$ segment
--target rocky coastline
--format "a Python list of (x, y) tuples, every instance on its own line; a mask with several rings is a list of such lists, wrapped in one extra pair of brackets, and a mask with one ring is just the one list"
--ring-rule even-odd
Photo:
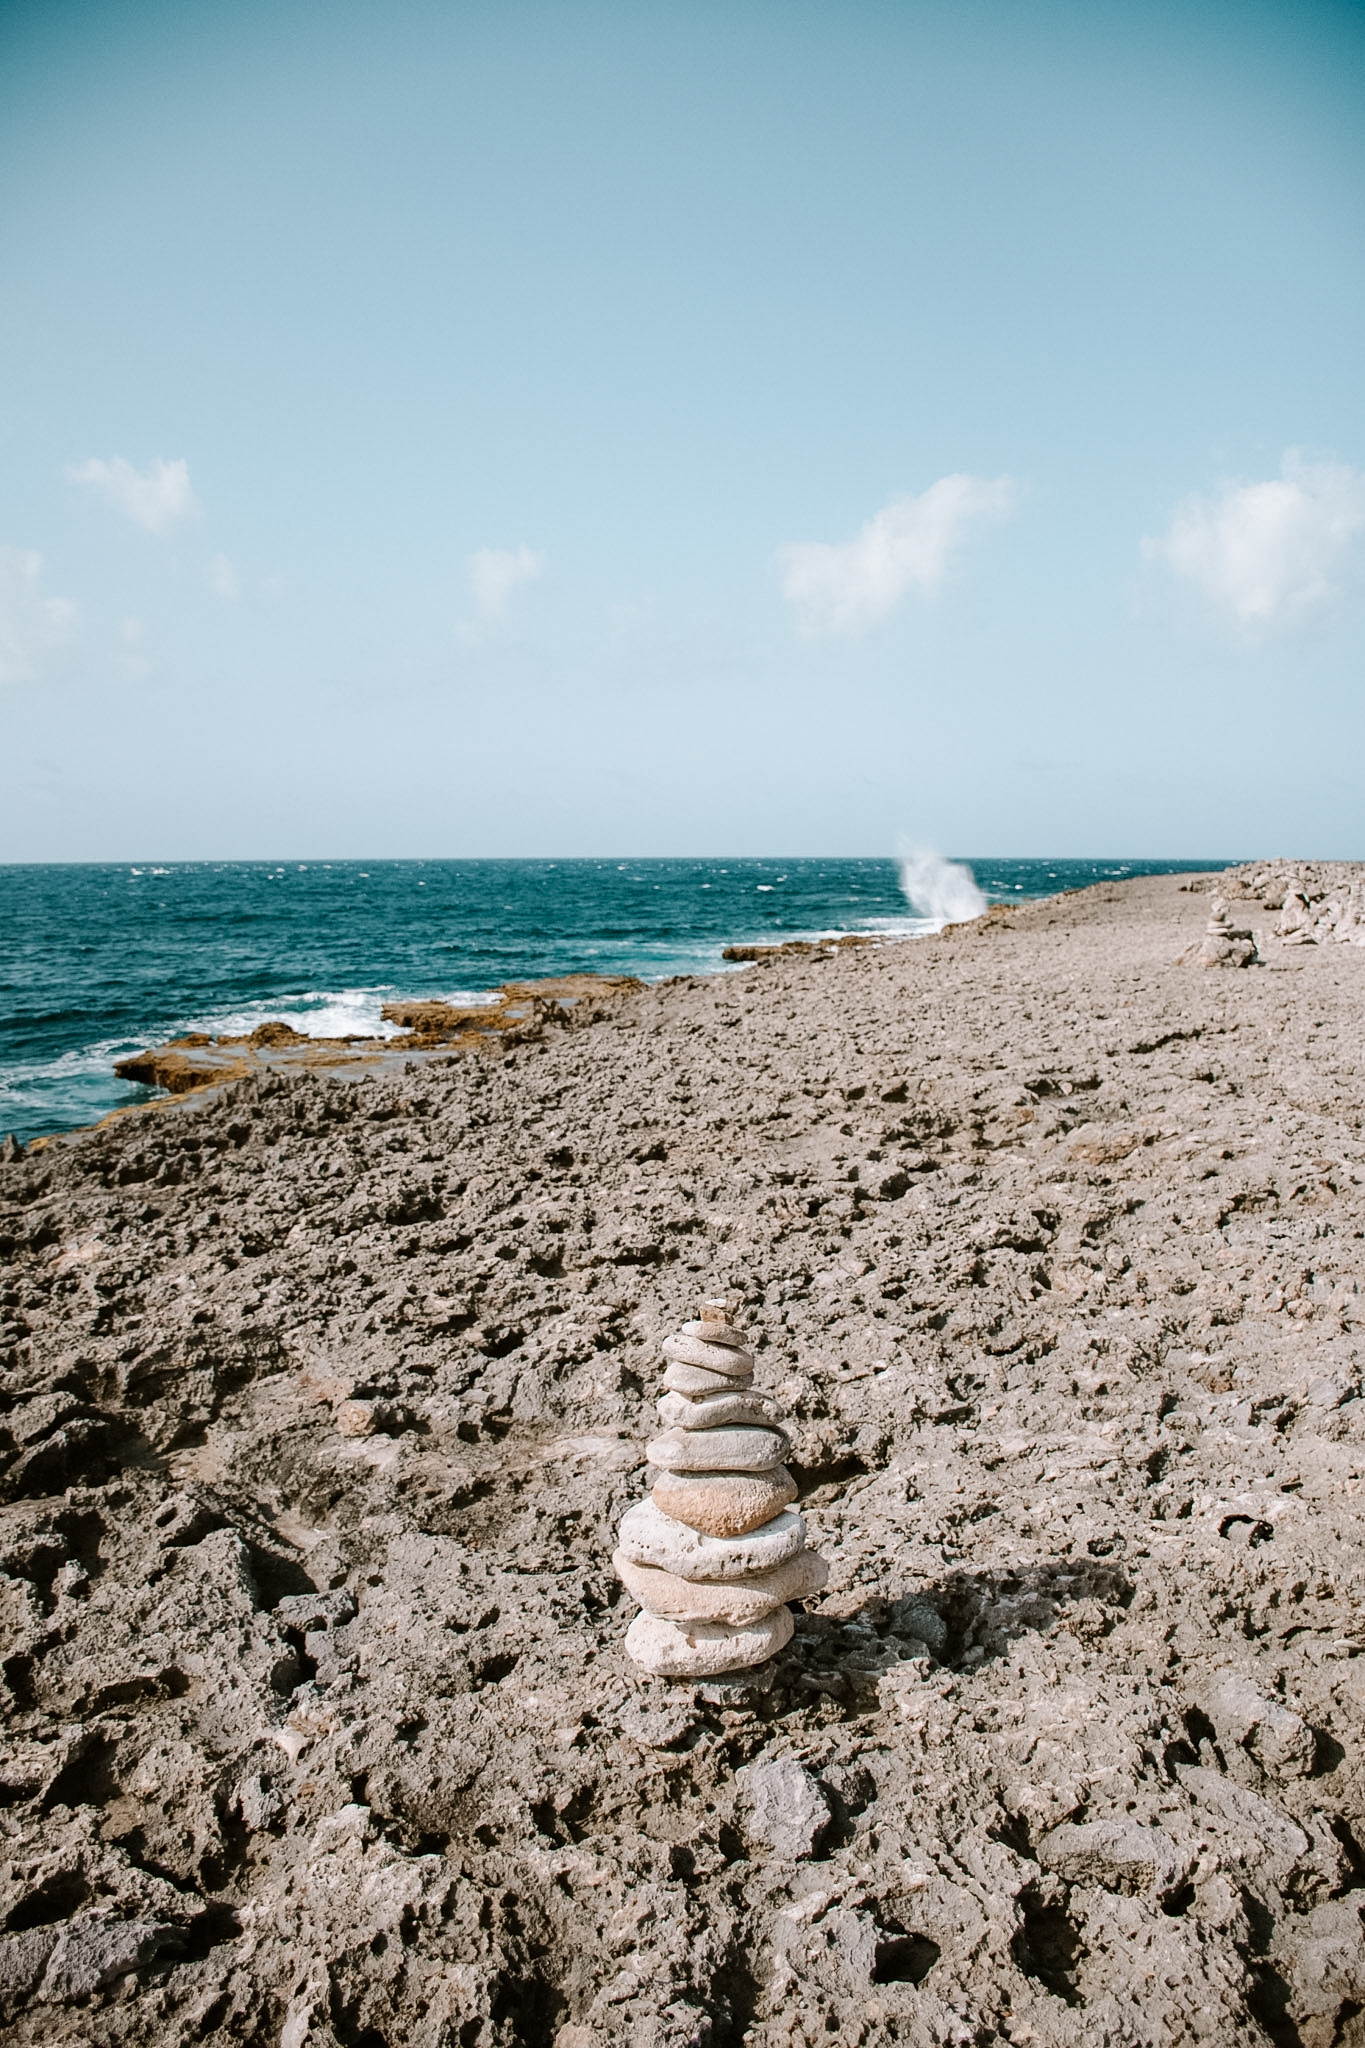
[[(733, 974), (655, 986), (522, 986), (482, 1013), (396, 1015), (402, 1042), (179, 1044), (145, 1056), (168, 1099), (0, 1162), (0, 2024), (7, 2042), (276, 2048), (815, 2048), (815, 2044), (1365, 2044), (1365, 1050), (1365, 869), (1262, 863), (1215, 877), (1154, 877), (1004, 910), (914, 944), (758, 950)], [(623, 1647), (635, 1605), (612, 1567), (617, 1528), (651, 1489), (659, 1349), (703, 1297), (727, 1297), (781, 1413), (799, 1512), (830, 1581), (794, 1603), (792, 1639), (757, 1670), (683, 1681), (649, 1675)], [(1255, 940), (1200, 962), (1215, 893)]]

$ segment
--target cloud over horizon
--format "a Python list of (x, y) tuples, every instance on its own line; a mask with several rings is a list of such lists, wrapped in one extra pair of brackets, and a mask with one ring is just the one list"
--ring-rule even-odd
[(1175, 576), (1195, 585), (1240, 628), (1252, 631), (1308, 612), (1334, 594), (1333, 574), (1345, 566), (1354, 542), (1365, 530), (1365, 475), (1340, 462), (1306, 462), (1297, 449), (1286, 450), (1279, 478), (1248, 484), (1227, 484), (1212, 500), (1194, 493), (1177, 504), (1165, 536), (1143, 538), (1143, 557), (1164, 563)]
[(921, 494), (896, 498), (865, 522), (854, 539), (843, 544), (797, 543), (779, 549), (783, 594), (799, 613), (803, 630), (809, 633), (856, 633), (886, 617), (914, 585), (926, 591), (939, 585), (974, 524), (1006, 518), (1017, 501), (1017, 486), (1008, 475), (989, 480), (957, 472), (939, 479)]
[(545, 565), (546, 555), (523, 545), (515, 550), (479, 548), (467, 559), (471, 586), (476, 603), (486, 618), (497, 618), (505, 615), (517, 588), (540, 577)]
[(0, 686), (39, 680), (45, 656), (65, 642), (77, 615), (77, 606), (65, 599), (45, 596), (42, 589), (43, 557), (36, 551), (0, 546)]
[(201, 509), (191, 487), (187, 463), (183, 458), (171, 460), (156, 458), (141, 472), (123, 457), (115, 456), (106, 461), (94, 457), (81, 464), (68, 465), (65, 472), (69, 480), (92, 488), (132, 521), (150, 532), (161, 533), (181, 519), (199, 515)]
[(226, 554), (219, 553), (211, 559), (208, 569), (208, 579), (210, 587), (214, 594), (226, 602), (234, 602), (240, 597), (240, 580), (236, 570)]

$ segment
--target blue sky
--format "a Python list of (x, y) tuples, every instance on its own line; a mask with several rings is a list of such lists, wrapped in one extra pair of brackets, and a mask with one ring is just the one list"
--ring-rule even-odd
[(0, 16), (0, 612), (1, 858), (891, 852), (903, 838), (966, 854), (1365, 854), (1365, 12), (1344, 6), (1039, 4), (1014, 0), (439, 5), (11, 2)]

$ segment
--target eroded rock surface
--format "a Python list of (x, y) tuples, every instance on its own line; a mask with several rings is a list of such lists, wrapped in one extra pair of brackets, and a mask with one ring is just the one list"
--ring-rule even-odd
[[(1365, 1555), (1361, 1548), (1364, 952), (1352, 944), (1275, 948), (1255, 972), (1190, 974), (1212, 890), (1161, 877), (1005, 913), (914, 945), (763, 958), (734, 975), (638, 993), (590, 1027), (367, 1078), (266, 1072), (0, 1164), (3, 1457), (0, 1581), (7, 1742), (0, 1764), (0, 2024), (12, 2042), (332, 2048), (558, 2048), (917, 2043), (1351, 2043), (1365, 2000)], [(621, 1650), (631, 1604), (611, 1571), (613, 1530), (645, 1492), (658, 1346), (702, 1293), (734, 1292), (790, 1427), (800, 1510), (834, 1574), (759, 1677), (680, 1685), (642, 1677)]]

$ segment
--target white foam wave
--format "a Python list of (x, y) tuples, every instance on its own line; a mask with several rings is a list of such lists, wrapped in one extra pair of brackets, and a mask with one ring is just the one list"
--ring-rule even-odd
[[(47, 1060), (11, 1062), (0, 1074), (0, 1134), (10, 1128), (47, 1128), (56, 1105), (61, 1104), (60, 1128), (93, 1122), (114, 1108), (158, 1091), (116, 1079), (114, 1062), (185, 1032), (202, 1032), (217, 1036), (244, 1036), (266, 1021), (280, 1020), (313, 1039), (364, 1036), (387, 1039), (401, 1035), (404, 1027), (382, 1019), (381, 1006), (395, 997), (394, 988), (386, 986), (335, 991), (308, 991), (285, 998), (255, 1002), (130, 1037), (110, 1038), (67, 1050)], [(453, 990), (436, 999), (472, 1008), (498, 1000), (486, 991)]]
[[(394, 985), (332, 991), (308, 991), (295, 996), (262, 1000), (212, 1017), (191, 1027), (216, 1035), (245, 1035), (268, 1021), (282, 1021), (301, 1034), (315, 1038), (362, 1036), (386, 1039), (401, 1035), (406, 1027), (383, 1018), (382, 1007), (399, 999)], [(439, 1000), (464, 1008), (496, 1002), (495, 993), (454, 990), (436, 997), (413, 1000)]]
[(977, 885), (970, 866), (946, 860), (929, 848), (902, 848), (900, 859), (901, 887), (912, 909), (934, 929), (940, 929), (946, 924), (966, 921), (982, 915), (988, 907), (986, 898)]
[(113, 1074), (114, 1061), (141, 1049), (144, 1041), (111, 1039), (67, 1050), (47, 1060), (13, 1062), (0, 1077), (0, 1133), (11, 1128), (28, 1133), (95, 1122), (112, 1109), (142, 1096), (146, 1092), (136, 1085), (119, 1081)]
[(402, 1027), (385, 1021), (381, 1015), (382, 1004), (393, 999), (395, 991), (389, 986), (331, 991), (307, 991), (287, 997), (268, 998), (205, 1017), (188, 1028), (220, 1036), (244, 1036), (266, 1022), (281, 1021), (302, 1034), (316, 1038), (353, 1036), (388, 1037), (399, 1035)]

